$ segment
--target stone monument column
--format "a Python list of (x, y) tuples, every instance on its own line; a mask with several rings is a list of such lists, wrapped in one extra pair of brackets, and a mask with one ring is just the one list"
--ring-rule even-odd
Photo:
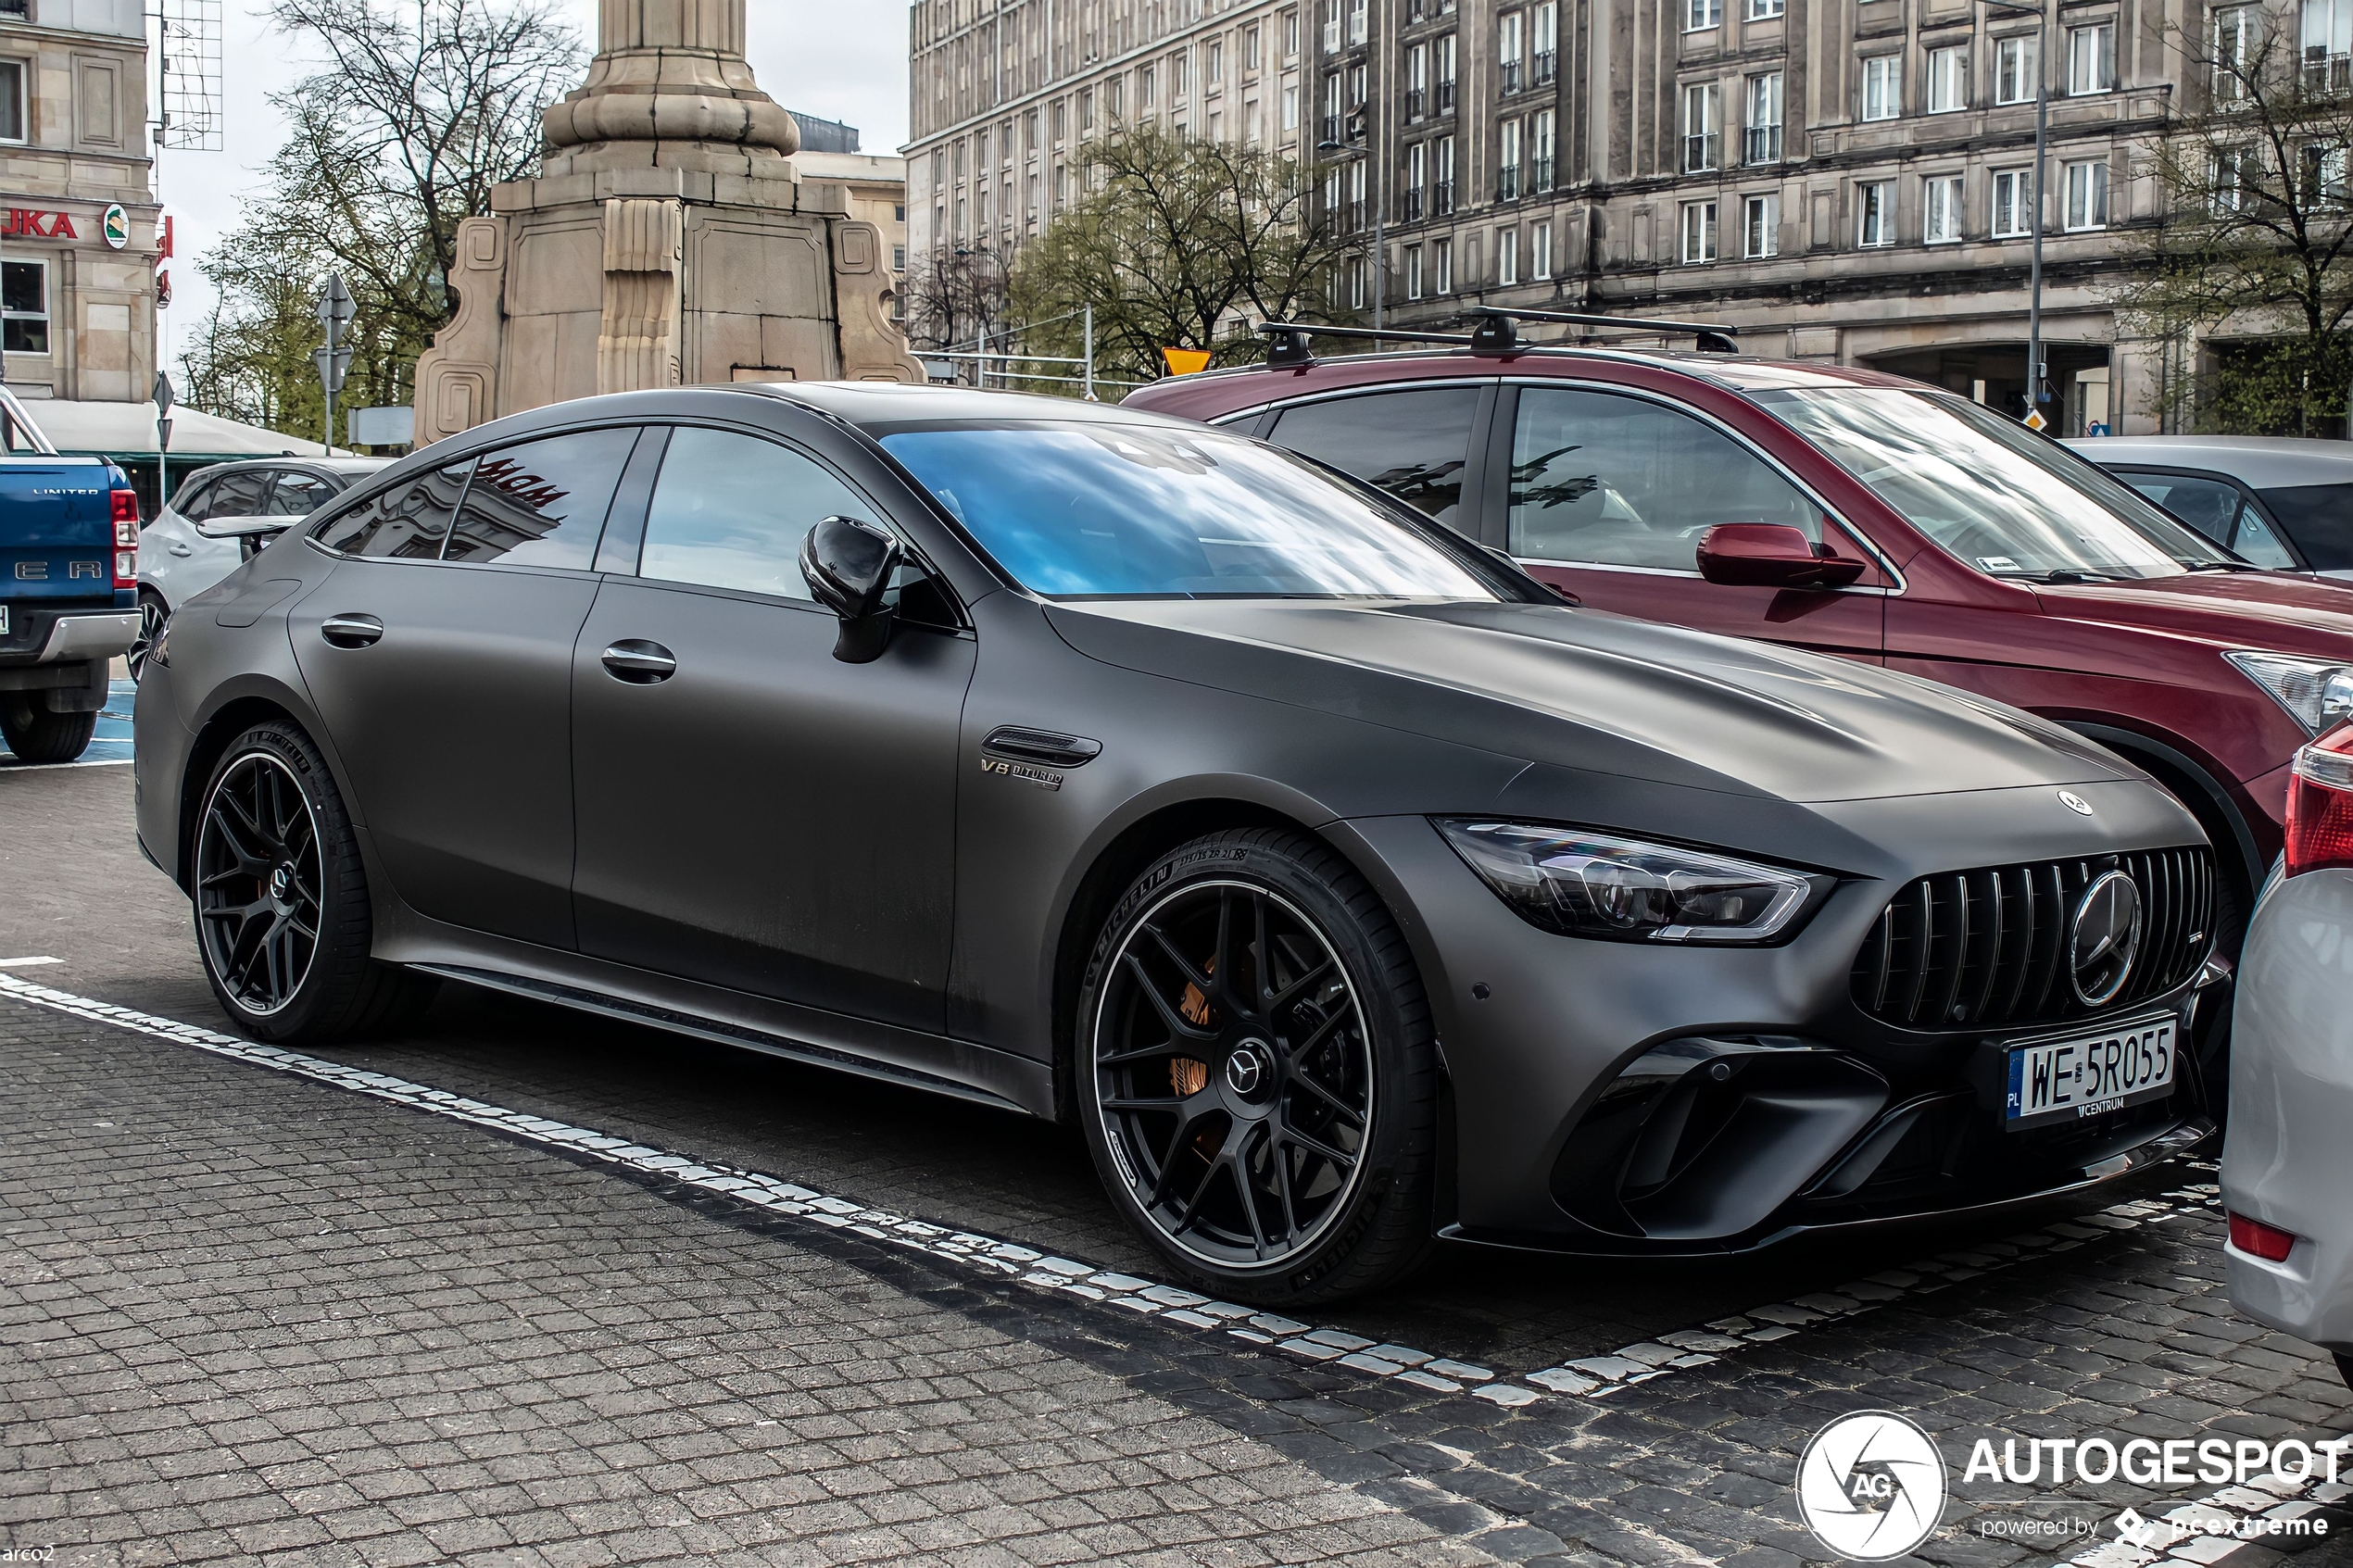
[(540, 177), (495, 188), (491, 214), (461, 224), (452, 283), (459, 311), (417, 366), (417, 440), (420, 445), (497, 416), (583, 395), (678, 384), (832, 378), (920, 382), (925, 378), (887, 310), (891, 279), (879, 230), (849, 218), (843, 186), (799, 180), (792, 161), (799, 133), (790, 116), (760, 88), (745, 57), (747, 0), (601, 0), (598, 50), (583, 86), (545, 112), (546, 154)]

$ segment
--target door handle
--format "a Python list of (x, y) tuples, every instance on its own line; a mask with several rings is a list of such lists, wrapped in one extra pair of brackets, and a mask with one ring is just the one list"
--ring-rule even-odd
[(168, 550), (172, 556), (185, 558), (193, 555), (193, 548), (182, 543), (173, 542), (168, 545)]
[(613, 643), (601, 655), (603, 665), (614, 678), (626, 684), (651, 684), (667, 680), (676, 671), (677, 662), (671, 651), (658, 643), (641, 639), (629, 639)]
[(373, 645), (383, 637), (384, 628), (380, 620), (372, 615), (359, 613), (331, 615), (321, 621), (320, 630), (322, 639), (333, 646), (350, 649), (363, 648)]

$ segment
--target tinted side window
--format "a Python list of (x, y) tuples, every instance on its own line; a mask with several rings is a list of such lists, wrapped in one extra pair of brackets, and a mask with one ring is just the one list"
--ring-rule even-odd
[(206, 517), (224, 519), (264, 516), (264, 507), (275, 470), (258, 470), (229, 474), (217, 482), (208, 495)]
[(1726, 522), (1759, 522), (1796, 526), (1819, 544), (1821, 515), (1801, 493), (1744, 447), (1696, 418), (1642, 399), (1563, 388), (1525, 388), (1520, 394), (1514, 431), (1507, 548), (1523, 558), (1695, 571), (1697, 545), (1710, 527)]
[(2353, 484), (2339, 483), (2268, 489), (2259, 493), (2313, 571), (2323, 571), (2353, 570)]
[(1457, 517), (1470, 433), (1479, 395), (1476, 387), (1451, 387), (1372, 394), (1305, 405), (1282, 411), (1268, 436), (1274, 443), (1322, 461), (1376, 485), (1430, 516), (1452, 521)]
[(2291, 553), (2275, 538), (2268, 522), (2244, 498), (2236, 486), (2224, 480), (2155, 473), (2128, 473), (2118, 476), (2200, 534), (2233, 550), (2254, 564), (2274, 570), (2299, 570)]
[(212, 481), (202, 476), (186, 482), (172, 503), (173, 508), (190, 521), (203, 521), (208, 514)]
[(327, 482), (314, 475), (296, 472), (281, 473), (269, 499), (265, 515), (296, 518), (307, 516), (325, 504), (336, 492)]
[(801, 542), (815, 521), (839, 514), (877, 521), (874, 509), (815, 461), (775, 443), (735, 433), (682, 427), (673, 432), (648, 517), (639, 575), (650, 579), (730, 588), (803, 599), (812, 597), (797, 565)]
[(480, 457), (445, 554), (447, 560), (532, 565), (585, 570), (590, 564), (623, 469), (638, 434), (635, 427), (576, 433), (497, 449)]
[(326, 522), (318, 536), (320, 543), (335, 551), (370, 557), (434, 559), (440, 556), (450, 522), (473, 462), (470, 459), (396, 483), (375, 494)]

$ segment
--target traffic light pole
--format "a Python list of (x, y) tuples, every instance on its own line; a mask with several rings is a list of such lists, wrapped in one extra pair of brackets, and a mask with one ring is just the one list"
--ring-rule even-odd
[(340, 274), (331, 274), (316, 312), (326, 332), (326, 345), (313, 355), (324, 393), (325, 424), (322, 456), (333, 456), (335, 398), (344, 387), (353, 352), (342, 346), (344, 332), (356, 316), (356, 303)]

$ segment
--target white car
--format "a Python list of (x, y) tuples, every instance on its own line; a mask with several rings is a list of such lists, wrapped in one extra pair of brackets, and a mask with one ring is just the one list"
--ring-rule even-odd
[(2353, 581), (2353, 444), (2338, 440), (2263, 437), (2176, 435), (2079, 439), (2065, 443), (2079, 455), (2098, 464), (2191, 527), (2259, 568)]
[[(2342, 722), (2295, 758), (2284, 856), (2252, 915), (2241, 964), (2233, 1020), (2229, 1119), (2221, 1185), (2230, 1221), (2225, 1272), (2232, 1302), (2245, 1315), (2331, 1351), (2348, 1384), (2353, 1385), (2353, 722)], [(2328, 695), (2338, 716), (2353, 715), (2353, 680), (2333, 679)]]
[(162, 511), (140, 533), (137, 570), (141, 620), (139, 637), (127, 657), (133, 680), (143, 674), (147, 650), (176, 607), (223, 579), (256, 549), (367, 475), (384, 468), (389, 458), (334, 458), (312, 459), (275, 458), (215, 465), (190, 475)]

